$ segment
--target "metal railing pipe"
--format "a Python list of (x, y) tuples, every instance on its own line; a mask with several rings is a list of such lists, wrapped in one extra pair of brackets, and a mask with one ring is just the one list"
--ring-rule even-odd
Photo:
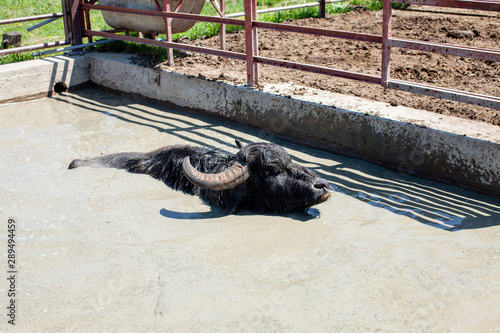
[(302, 26), (298, 26), (286, 24), (275, 23), (267, 22), (257, 21), (253, 23), (255, 27), (259, 28), (300, 33), (316, 35), (339, 38), (356, 40), (361, 41), (378, 43), (382, 43), (382, 37), (378, 35), (359, 33), (336, 30), (332, 30), (320, 28), (315, 28)]
[(245, 60), (245, 54), (230, 51), (220, 50), (178, 43), (161, 41), (156, 40), (123, 35), (119, 35), (111, 33), (98, 31), (88, 30), (84, 30), (82, 34), (92, 36), (104, 37), (117, 40), (127, 41), (155, 46), (164, 47), (169, 47), (180, 50), (193, 52), (204, 53), (211, 55), (219, 56), (241, 60)]
[(4, 55), (18, 53), (27, 52), (35, 50), (43, 49), (48, 48), (67, 45), (71, 44), (65, 41), (57, 41), (55, 42), (50, 42), (41, 44), (26, 46), (12, 48), (0, 50), (0, 55)]
[(391, 2), (396, 3), (408, 4), (423, 5), (432, 6), (447, 7), (465, 9), (481, 10), (492, 11), (500, 11), (500, 1), (474, 1), (452, 0), (391, 0)]
[(390, 38), (387, 43), (391, 47), (396, 47), (444, 54), (455, 56), (474, 58), (476, 59), (500, 62), (500, 50), (478, 48), (466, 46), (462, 46), (429, 42), (426, 42), (395, 38)]
[(47, 14), (31, 16), (19, 18), (8, 19), (0, 20), (0, 25), (10, 24), (23, 22), (39, 20), (46, 19), (54, 18), (58, 18), (63, 16), (63, 13), (53, 13), (51, 14)]

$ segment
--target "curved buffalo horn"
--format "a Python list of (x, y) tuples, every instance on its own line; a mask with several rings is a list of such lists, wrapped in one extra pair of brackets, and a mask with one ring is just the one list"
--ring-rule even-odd
[(244, 165), (239, 162), (235, 162), (231, 167), (224, 171), (216, 174), (211, 174), (203, 173), (197, 170), (191, 165), (189, 157), (186, 157), (183, 161), (182, 168), (188, 179), (195, 185), (201, 188), (208, 190), (220, 191), (236, 187), (244, 182), (249, 178), (250, 174), (247, 166)]

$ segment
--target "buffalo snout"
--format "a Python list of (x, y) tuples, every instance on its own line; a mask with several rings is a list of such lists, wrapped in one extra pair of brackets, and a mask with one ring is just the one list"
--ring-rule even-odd
[(322, 178), (317, 178), (314, 184), (314, 187), (318, 189), (323, 189), (321, 188), (328, 190), (330, 187), (330, 185), (328, 181)]

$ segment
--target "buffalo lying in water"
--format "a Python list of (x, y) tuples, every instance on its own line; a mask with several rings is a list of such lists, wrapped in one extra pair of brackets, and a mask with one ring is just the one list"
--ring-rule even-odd
[(170, 187), (188, 194), (197, 195), (210, 204), (223, 208), (226, 214), (232, 214), (240, 209), (261, 213), (275, 213), (298, 212), (325, 201), (330, 197), (330, 184), (309, 169), (293, 162), (289, 154), (280, 146), (270, 143), (252, 143), (245, 145), (236, 140), (239, 151), (236, 155), (228, 154), (220, 150), (186, 145), (167, 146), (148, 153), (119, 153), (82, 160), (76, 159), (70, 163), (69, 170), (81, 166), (117, 168), (133, 173), (147, 174), (162, 181)]

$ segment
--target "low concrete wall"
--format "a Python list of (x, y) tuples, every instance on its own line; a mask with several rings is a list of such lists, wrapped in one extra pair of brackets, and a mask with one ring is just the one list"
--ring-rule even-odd
[[(391, 107), (386, 104), (309, 89), (303, 96), (294, 96), (292, 86), (269, 86), (260, 91), (138, 66), (131, 64), (128, 55), (104, 53), (91, 53), (84, 57), (62, 62), (71, 65), (72, 72), (65, 75), (68, 85), (84, 81), (86, 75), (75, 73), (86, 68), (88, 78), (93, 84), (115, 92), (164, 104), (185, 108), (259, 128), (291, 141), (340, 154), (355, 157), (415, 176), (452, 184), (500, 198), (500, 127), (406, 108)], [(57, 75), (52, 75), (49, 83), (39, 85), (45, 88), (56, 81)], [(0, 83), (4, 71), (0, 71)], [(35, 91), (23, 89), (31, 94)]]
[(0, 66), (0, 104), (44, 97), (51, 96), (55, 85), (60, 82), (64, 83), (69, 87), (77, 88), (90, 82), (90, 74), (89, 67), (90, 59), (86, 57), (75, 57), (57, 56)]

